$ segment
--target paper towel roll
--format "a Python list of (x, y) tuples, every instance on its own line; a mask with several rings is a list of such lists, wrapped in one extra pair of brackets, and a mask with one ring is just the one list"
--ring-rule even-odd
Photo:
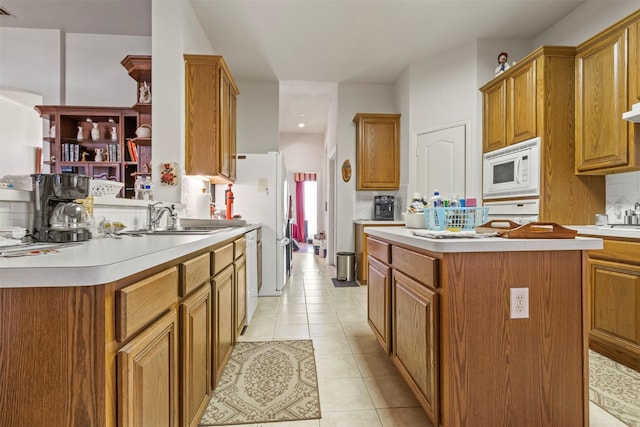
[(193, 212), (195, 218), (202, 219), (211, 219), (210, 208), (211, 199), (209, 193), (202, 193), (194, 196), (194, 202), (195, 200)]

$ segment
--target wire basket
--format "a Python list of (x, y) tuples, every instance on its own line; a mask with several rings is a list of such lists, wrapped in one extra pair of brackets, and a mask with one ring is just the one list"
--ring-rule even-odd
[(441, 207), (436, 208), (424, 208), (424, 215), (426, 228), (430, 230), (448, 230), (452, 231), (473, 230), (476, 226), (481, 225), (487, 222), (489, 207), (457, 207), (453, 208)]
[(101, 180), (91, 179), (90, 183), (89, 194), (94, 197), (117, 197), (117, 196), (124, 185), (124, 183), (115, 181), (107, 180)]

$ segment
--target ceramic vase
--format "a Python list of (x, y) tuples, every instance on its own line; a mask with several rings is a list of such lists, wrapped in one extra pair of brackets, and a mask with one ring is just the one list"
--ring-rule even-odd
[(83, 129), (82, 126), (78, 126), (77, 139), (80, 140), (84, 139)]
[(100, 125), (97, 123), (92, 123), (93, 127), (91, 130), (91, 137), (93, 140), (97, 140), (100, 139), (100, 131), (98, 127)]
[(96, 148), (95, 151), (95, 156), (94, 161), (97, 162), (101, 162), (105, 159), (103, 157), (104, 153), (104, 149), (100, 148)]
[(116, 128), (115, 126), (111, 128), (111, 140), (116, 141), (117, 141), (117, 126)]

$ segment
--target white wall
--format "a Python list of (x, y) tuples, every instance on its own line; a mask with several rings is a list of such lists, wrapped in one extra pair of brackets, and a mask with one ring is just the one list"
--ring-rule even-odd
[(64, 103), (64, 34), (59, 30), (28, 29), (18, 28), (6, 28), (0, 27), (0, 87), (23, 89), (33, 93), (42, 95), (44, 104), (59, 104)]
[(278, 146), (279, 132), (278, 128), (279, 122), (279, 82), (258, 82), (236, 81), (240, 91), (237, 101), (237, 153), (265, 153), (279, 150)]
[[(362, 216), (361, 212), (367, 210), (369, 219), (373, 195), (377, 192), (367, 191), (356, 191), (356, 168), (355, 125), (352, 120), (357, 113), (399, 113), (399, 108), (396, 104), (394, 85), (354, 84), (339, 84), (338, 89), (337, 144), (336, 162), (337, 168), (336, 175), (340, 175), (340, 168), (344, 161), (349, 158), (353, 171), (352, 178), (349, 182), (345, 182), (341, 179), (336, 179), (336, 215), (337, 219), (336, 230), (336, 251), (353, 251), (355, 246), (353, 220)], [(385, 192), (385, 194), (394, 194), (394, 192)]]
[(2, 153), (0, 157), (0, 177), (8, 175), (23, 175), (36, 173), (36, 148), (42, 148), (42, 120), (32, 106), (42, 103), (42, 95), (0, 89), (0, 149)]
[(128, 55), (148, 55), (151, 51), (151, 37), (84, 34), (65, 34), (66, 60), (65, 70), (66, 100), (65, 105), (78, 105), (127, 107), (131, 106), (137, 102), (137, 83), (128, 74), (126, 69), (121, 65), (121, 61)]

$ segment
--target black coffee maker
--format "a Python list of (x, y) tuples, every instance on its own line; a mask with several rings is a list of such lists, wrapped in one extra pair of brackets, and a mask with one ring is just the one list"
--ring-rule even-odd
[(394, 220), (394, 196), (386, 195), (382, 195), (378, 196), (374, 196), (374, 209), (373, 220)]
[(69, 174), (32, 174), (33, 189), (32, 193), (33, 221), (31, 232), (32, 240), (40, 242), (76, 242), (89, 240), (91, 236), (91, 227), (89, 215), (84, 205), (76, 200), (85, 198), (89, 195), (90, 178), (86, 176), (67, 173)]

